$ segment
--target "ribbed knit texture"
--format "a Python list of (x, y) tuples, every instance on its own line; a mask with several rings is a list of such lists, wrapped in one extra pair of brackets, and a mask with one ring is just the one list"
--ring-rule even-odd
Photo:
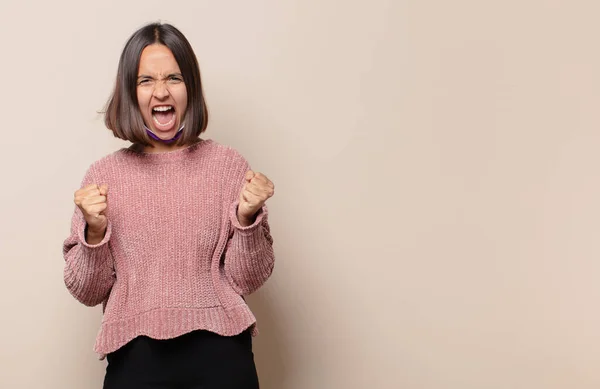
[(228, 336), (238, 334), (250, 327), (257, 333), (256, 320), (242, 296), (250, 294), (262, 286), (272, 273), (274, 262), (273, 241), (269, 230), (267, 206), (261, 208), (252, 226), (242, 227), (237, 218), (238, 200), (249, 164), (235, 149), (210, 140), (203, 140), (184, 149), (162, 153), (144, 153), (122, 149), (92, 164), (83, 179), (82, 187), (91, 183), (108, 185), (107, 210), (108, 227), (103, 241), (93, 246), (85, 242), (86, 223), (80, 210), (76, 207), (72, 220), (71, 235), (64, 241), (63, 250), (65, 260), (64, 281), (71, 295), (87, 306), (103, 305), (103, 318), (94, 348), (101, 358), (119, 348), (138, 335), (145, 335), (158, 339), (172, 338), (197, 329), (204, 329)]

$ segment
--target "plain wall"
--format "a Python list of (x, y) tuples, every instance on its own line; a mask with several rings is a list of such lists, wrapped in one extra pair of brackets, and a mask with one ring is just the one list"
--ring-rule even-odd
[(88, 308), (76, 302), (63, 286), (62, 242), (68, 235), (73, 195), (89, 163), (127, 144), (113, 138), (102, 124), (101, 110), (113, 86), (118, 57), (129, 34), (147, 22), (161, 20), (175, 24), (189, 38), (198, 55), (211, 116), (207, 137), (235, 147), (276, 183), (277, 193), (269, 202), (277, 261), (273, 278), (249, 300), (262, 330), (254, 346), (262, 387), (268, 389), (417, 388), (421, 389), (600, 388), (600, 238), (600, 141), (598, 107), (600, 100), (600, 2), (578, 0), (447, 1), (443, 0), (297, 1), (2, 1), (0, 81), (1, 132), (0, 251), (0, 388), (100, 388), (105, 366), (91, 350), (101, 319), (101, 307)]

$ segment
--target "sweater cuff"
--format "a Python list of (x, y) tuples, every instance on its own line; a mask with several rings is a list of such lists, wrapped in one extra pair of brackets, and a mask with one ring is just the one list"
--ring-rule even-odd
[(266, 205), (263, 206), (257, 213), (255, 217), (255, 221), (251, 225), (247, 226), (242, 226), (239, 221), (237, 215), (239, 200), (236, 200), (232, 205), (230, 212), (230, 220), (235, 230), (240, 232), (245, 235), (249, 235), (256, 231), (266, 217), (268, 212)]
[(99, 248), (105, 245), (110, 239), (112, 231), (112, 225), (109, 219), (107, 227), (104, 238), (103, 237), (102, 241), (96, 244), (90, 244), (86, 242), (85, 235), (85, 231), (88, 225), (84, 222), (78, 230), (78, 236), (81, 244), (85, 247), (90, 249), (94, 249)]

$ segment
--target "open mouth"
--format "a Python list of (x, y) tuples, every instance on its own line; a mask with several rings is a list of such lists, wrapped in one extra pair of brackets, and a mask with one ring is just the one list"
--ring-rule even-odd
[(157, 106), (152, 109), (152, 117), (154, 122), (158, 129), (164, 130), (168, 130), (174, 125), (176, 117), (174, 107), (170, 105), (160, 105), (162, 106)]

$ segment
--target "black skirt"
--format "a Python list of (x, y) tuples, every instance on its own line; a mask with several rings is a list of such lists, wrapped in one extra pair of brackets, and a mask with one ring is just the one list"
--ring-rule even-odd
[(211, 332), (198, 330), (173, 339), (158, 340), (143, 336), (137, 337), (118, 350), (106, 356), (108, 362), (103, 389), (258, 389), (259, 385), (252, 347), (252, 337), (249, 330), (232, 337), (221, 336)]

